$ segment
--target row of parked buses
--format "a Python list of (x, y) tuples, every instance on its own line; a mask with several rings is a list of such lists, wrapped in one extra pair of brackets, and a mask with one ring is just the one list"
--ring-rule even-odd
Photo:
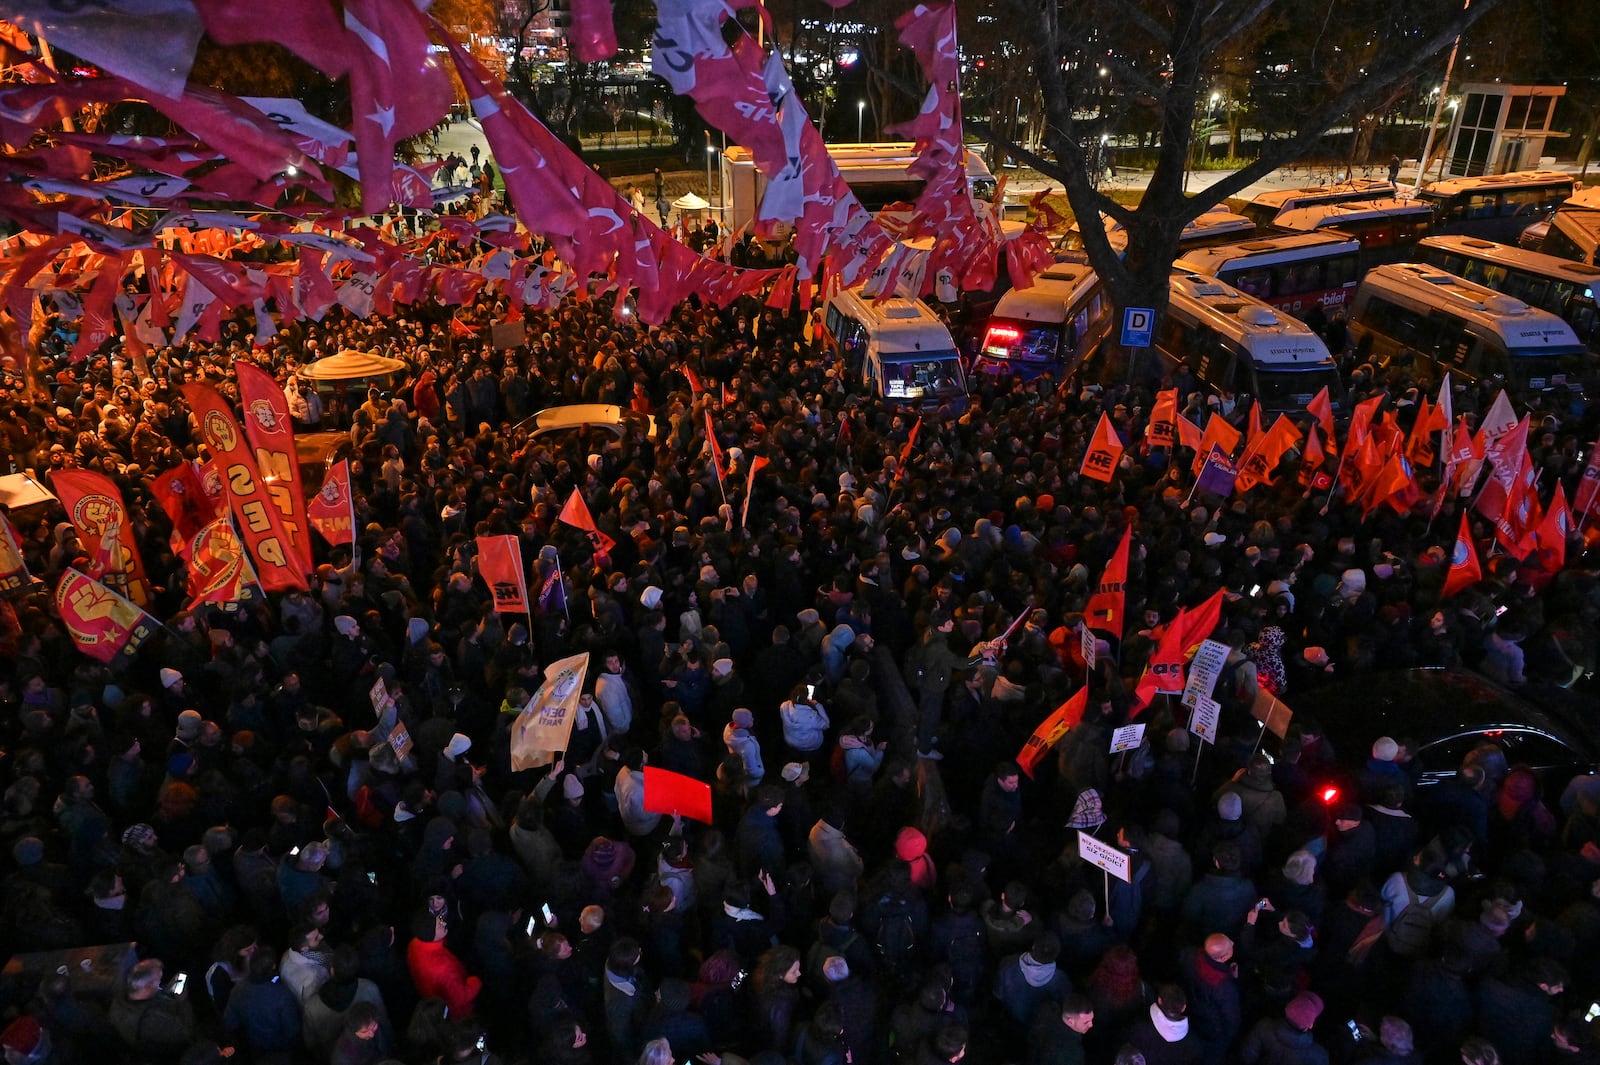
[[(1320, 337), (1302, 321), (1340, 309), (1348, 315), (1351, 340), (1363, 358), (1382, 367), (1399, 365), (1436, 379), (1446, 369), (1460, 382), (1494, 377), (1523, 400), (1565, 386), (1571, 395), (1594, 394), (1600, 381), (1599, 267), (1494, 242), (1485, 235), (1515, 238), (1517, 229), (1573, 194), (1570, 175), (1538, 171), (1437, 183), (1412, 200), (1395, 199), (1392, 184), (1368, 181), (1265, 193), (1237, 213), (1210, 211), (1185, 230), (1176, 261), (1168, 311), (1153, 345), (1166, 366), (1185, 359), (1207, 389), (1259, 399), (1265, 411), (1297, 411), (1325, 384), (1337, 401), (1341, 389), (1334, 363)], [(1095, 357), (1113, 325), (1110, 301), (1091, 267), (1064, 260), (1042, 274), (1030, 288), (1002, 294), (973, 356), (965, 360), (941, 318), (916, 298), (873, 301), (849, 290), (830, 299), (823, 320), (825, 339), (841, 354), (853, 386), (892, 401), (935, 407), (966, 395), (969, 373), (1066, 376), (1087, 363), (1089, 374), (1116, 380), (1127, 368)], [(1126, 238), (1113, 225), (1107, 235), (1115, 248)], [(1590, 210), (1600, 220), (1600, 198)]]

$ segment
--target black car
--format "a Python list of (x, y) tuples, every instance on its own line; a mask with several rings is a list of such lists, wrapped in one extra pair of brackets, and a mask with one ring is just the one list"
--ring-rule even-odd
[(1341, 764), (1349, 770), (1363, 767), (1375, 741), (1382, 736), (1416, 741), (1421, 788), (1455, 775), (1468, 753), (1487, 740), (1502, 747), (1510, 764), (1526, 764), (1540, 772), (1546, 794), (1558, 794), (1571, 777), (1600, 770), (1600, 743), (1573, 710), (1571, 693), (1558, 689), (1514, 692), (1477, 673), (1463, 669), (1419, 668), (1407, 670), (1361, 674), (1304, 694), (1289, 692), (1286, 701), (1298, 717), (1314, 719), (1322, 728)]

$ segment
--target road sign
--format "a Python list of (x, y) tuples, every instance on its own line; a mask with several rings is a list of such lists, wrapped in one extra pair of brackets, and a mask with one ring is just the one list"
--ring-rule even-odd
[(1151, 308), (1125, 307), (1120, 344), (1125, 348), (1146, 348), (1152, 345), (1155, 311)]

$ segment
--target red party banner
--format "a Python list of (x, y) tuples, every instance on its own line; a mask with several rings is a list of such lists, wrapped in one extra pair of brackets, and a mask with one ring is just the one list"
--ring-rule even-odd
[(525, 573), (518, 537), (509, 535), (481, 536), (477, 538), (479, 574), (491, 590), (495, 612), (530, 614)]
[(252, 586), (259, 583), (242, 545), (233, 529), (231, 516), (224, 516), (204, 527), (192, 539), (188, 547), (190, 608), (203, 604), (213, 604), (230, 611), (237, 609), (239, 603), (250, 600)]
[(85, 654), (102, 662), (128, 661), (136, 654), (139, 646), (160, 628), (160, 623), (135, 604), (78, 571), (70, 569), (64, 572), (55, 592), (55, 602), (61, 618), (78, 649)]
[(196, 468), (187, 460), (177, 466), (157, 474), (151, 481), (151, 491), (171, 522), (178, 539), (185, 545), (206, 525), (217, 518), (219, 514), (211, 499), (206, 495)]
[(645, 766), (643, 772), (643, 809), (649, 813), (679, 815), (707, 824), (712, 824), (712, 796), (709, 784), (691, 777), (666, 770)]
[(305, 499), (287, 400), (282, 388), (264, 369), (237, 360), (234, 365), (240, 391), (244, 431), (253, 449), (257, 469), (262, 473), (267, 492), (278, 512), (282, 523), (305, 571), (310, 572), (312, 560)]
[(216, 463), (231, 510), (238, 519), (244, 542), (258, 563), (262, 587), (267, 591), (307, 590), (306, 567), (301, 564), (239, 426), (222, 396), (208, 384), (183, 384), (182, 391), (195, 416), (202, 439)]
[(35, 582), (27, 568), (25, 559), (18, 545), (19, 541), (10, 523), (4, 516), (0, 516), (0, 597), (16, 596), (30, 589)]
[(1472, 538), (1470, 524), (1467, 511), (1461, 513), (1458, 535), (1452, 553), (1449, 566), (1441, 593), (1441, 598), (1446, 599), (1477, 584), (1483, 576), (1475, 545)]
[(307, 503), (307, 521), (330, 545), (353, 544), (355, 539), (353, 494), (351, 485), (349, 460), (345, 459), (330, 469), (320, 491)]
[(82, 470), (51, 471), (50, 478), (56, 494), (78, 534), (87, 555), (92, 559), (102, 557), (102, 540), (109, 534), (115, 537), (115, 550), (118, 555), (110, 569), (126, 576), (128, 597), (135, 605), (142, 606), (150, 602), (150, 585), (127, 523), (127, 513), (118, 486), (103, 474)]
[(1074, 726), (1082, 719), (1087, 705), (1088, 689), (1085, 685), (1059, 707), (1038, 726), (1019, 752), (1016, 761), (1024, 773), (1032, 780), (1035, 768), (1045, 753), (1049, 750)]

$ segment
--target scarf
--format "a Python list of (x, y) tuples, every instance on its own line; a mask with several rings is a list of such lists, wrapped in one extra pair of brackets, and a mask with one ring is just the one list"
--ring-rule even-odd
[(1282, 695), (1287, 687), (1287, 676), (1281, 653), (1285, 640), (1285, 635), (1282, 629), (1276, 626), (1267, 626), (1261, 631), (1257, 641), (1246, 649), (1246, 656), (1256, 665), (1259, 685), (1273, 695)]
[(749, 909), (734, 906), (730, 903), (724, 902), (723, 912), (738, 922), (761, 920), (761, 914)]
[(605, 973), (608, 984), (629, 997), (635, 997), (638, 988), (631, 980), (627, 980), (614, 973), (607, 966)]

